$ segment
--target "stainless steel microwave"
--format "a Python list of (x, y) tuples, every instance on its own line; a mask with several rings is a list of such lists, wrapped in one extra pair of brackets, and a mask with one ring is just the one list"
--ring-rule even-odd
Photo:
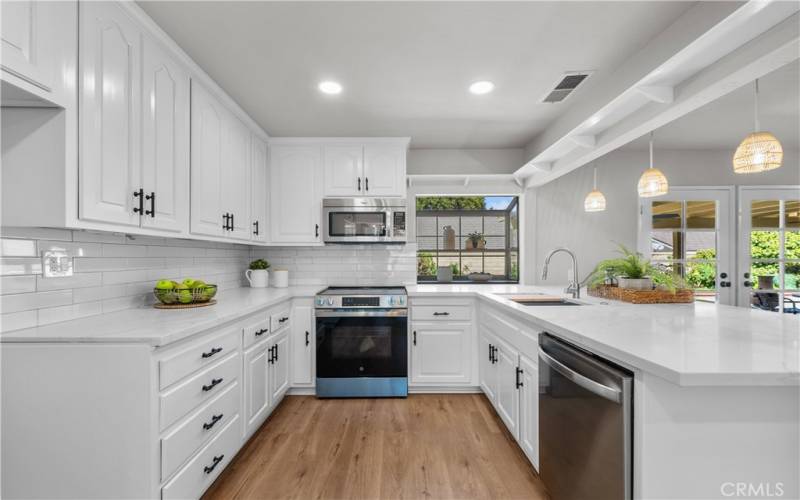
[(402, 198), (325, 198), (323, 202), (323, 241), (331, 243), (403, 243), (407, 242), (406, 223), (406, 200)]

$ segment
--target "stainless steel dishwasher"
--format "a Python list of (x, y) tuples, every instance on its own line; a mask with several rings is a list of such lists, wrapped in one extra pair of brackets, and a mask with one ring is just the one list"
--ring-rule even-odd
[(548, 334), (542, 334), (539, 343), (539, 412), (540, 474), (553, 500), (619, 500), (632, 498), (632, 398), (633, 378), (632, 373), (582, 349)]

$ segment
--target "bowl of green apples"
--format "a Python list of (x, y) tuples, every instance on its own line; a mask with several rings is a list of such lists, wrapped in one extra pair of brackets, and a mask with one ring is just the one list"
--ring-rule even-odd
[(162, 308), (174, 308), (185, 307), (193, 305), (210, 305), (217, 291), (217, 285), (204, 283), (204, 281), (187, 278), (180, 282), (169, 280), (159, 280), (156, 284), (154, 290), (154, 295), (158, 301), (155, 307)]

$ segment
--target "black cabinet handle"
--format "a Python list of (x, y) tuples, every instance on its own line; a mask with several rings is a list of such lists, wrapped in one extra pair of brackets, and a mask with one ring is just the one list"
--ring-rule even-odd
[(310, 335), (308, 331), (306, 331), (305, 334), (305, 344), (307, 347), (310, 343), (309, 336)]
[(217, 379), (212, 379), (211, 383), (207, 385), (203, 385), (202, 388), (204, 392), (210, 391), (212, 389), (223, 381), (223, 377), (221, 377)]
[(319, 238), (319, 224), (316, 224), (315, 227), (315, 237)]
[(497, 359), (495, 355), (495, 354), (497, 350), (496, 346), (490, 345), (490, 360), (494, 365), (497, 361)]
[(224, 454), (221, 455), (213, 457), (213, 461), (211, 465), (209, 466), (204, 467), (204, 472), (209, 475), (224, 458)]
[(417, 345), (417, 332), (415, 331), (413, 331), (413, 337), (412, 341), (413, 345)]
[(229, 215), (230, 214), (227, 213), (223, 214), (223, 218), (224, 222), (222, 227), (223, 227), (224, 230), (228, 230), (230, 229), (229, 224)]
[(138, 207), (133, 207), (133, 212), (136, 213), (142, 214), (144, 209), (144, 192), (142, 188), (138, 190), (133, 192), (134, 198), (138, 198)]
[(277, 346), (275, 345), (274, 345), (269, 348), (270, 356), (268, 360), (269, 363), (272, 364), (274, 363), (276, 359), (276, 355), (275, 350)]
[(284, 322), (289, 320), (289, 317), (283, 317), (278, 320), (280, 324), (281, 323), (285, 323)]
[(203, 424), (203, 429), (205, 430), (209, 430), (215, 426), (217, 422), (223, 418), (223, 414), (221, 413), (222, 414), (212, 416), (210, 422), (206, 423)]
[(252, 224), (254, 225), (254, 229), (253, 234), (255, 235), (259, 235), (259, 221), (256, 221)]
[(268, 329), (261, 329), (255, 332), (255, 336), (260, 336), (265, 333), (268, 332)]
[(518, 367), (516, 369), (516, 379), (515, 384), (517, 389), (523, 386), (523, 384), (521, 380), (520, 379), (520, 375), (522, 375), (523, 371), (523, 370)]
[(365, 177), (365, 191), (368, 191), (369, 189), (368, 178)]
[(212, 348), (210, 351), (202, 353), (202, 358), (209, 358), (222, 351), (224, 349), (220, 347), (216, 347), (218, 348)]
[(361, 179), (362, 178), (358, 177), (358, 185), (357, 190), (360, 191), (361, 191)]
[(449, 316), (449, 312), (434, 312), (433, 315), (436, 316)]
[(145, 196), (145, 199), (149, 200), (151, 205), (151, 207), (149, 211), (144, 211), (145, 215), (150, 215), (152, 219), (153, 218), (155, 217), (155, 193), (153, 192), (152, 191), (149, 195)]
[(488, 358), (490, 362), (493, 362), (493, 358), (492, 351), (493, 353), (493, 348), (492, 344), (489, 344), (489, 356)]
[(234, 230), (235, 228), (235, 222), (234, 215), (232, 212), (230, 215), (230, 230)]

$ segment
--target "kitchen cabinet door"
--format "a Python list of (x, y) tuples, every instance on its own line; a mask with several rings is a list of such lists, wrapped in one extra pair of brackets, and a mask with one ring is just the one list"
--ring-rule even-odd
[(497, 373), (495, 365), (492, 360), (492, 350), (497, 344), (495, 337), (484, 330), (479, 334), (479, 379), (481, 388), (488, 399), (495, 405), (497, 397)]
[(251, 228), (250, 211), (251, 188), (250, 177), (252, 167), (250, 163), (251, 133), (241, 121), (230, 113), (226, 113), (223, 123), (222, 148), (223, 168), (221, 172), (221, 195), (223, 212), (232, 214), (232, 229), (224, 232), (225, 236), (235, 239), (244, 240), (250, 240), (252, 232)]
[(497, 391), (495, 406), (496, 410), (512, 435), (517, 439), (519, 431), (518, 426), (519, 418), (519, 391), (516, 383), (517, 379), (518, 353), (504, 342), (498, 340), (496, 352), (496, 361), (495, 365), (497, 381), (496, 383)]
[(267, 191), (268, 187), (267, 182), (267, 157), (268, 153), (267, 144), (259, 138), (253, 135), (251, 139), (252, 143), (252, 148), (251, 163), (252, 167), (251, 200), (251, 240), (264, 243), (267, 241), (268, 230), (267, 217)]
[(1, 2), (0, 9), (2, 28), (1, 32), (3, 69), (22, 78), (37, 87), (47, 90), (51, 89), (53, 83), (42, 64), (41, 46), (37, 36), (47, 33), (38, 33), (39, 21), (43, 9), (49, 8), (46, 3), (29, 0), (25, 1), (17, 1)]
[(442, 323), (412, 323), (411, 368), (411, 384), (468, 384), (470, 380), (470, 367), (471, 351), (470, 347), (471, 329), (470, 324), (440, 322)]
[(324, 164), (324, 196), (358, 196), (363, 194), (363, 147), (359, 145), (355, 146), (347, 145), (336, 145), (334, 146), (324, 146), (323, 160)]
[(364, 145), (364, 189), (362, 193), (367, 196), (405, 196), (406, 190), (405, 180), (406, 176), (406, 151), (404, 147), (396, 146), (368, 145)]
[(140, 125), (141, 95), (140, 90), (142, 34), (120, 5), (110, 2), (86, 2), (81, 5), (79, 91), (81, 97), (79, 109), (80, 143), (79, 172), (79, 218), (123, 226), (139, 226), (140, 222), (138, 191), (140, 187)]
[(275, 338), (272, 343), (274, 351), (270, 374), (271, 400), (271, 405), (277, 405), (289, 388), (289, 354), (289, 331), (285, 329), (284, 333), (278, 334)]
[(291, 146), (277, 145), (270, 148), (270, 167), (269, 171), (270, 207), (269, 211), (271, 243), (316, 243), (321, 241), (322, 162), (320, 146)]
[(296, 306), (294, 309), (291, 327), (292, 331), (292, 386), (310, 386), (314, 385), (314, 367), (316, 343), (315, 338), (315, 328), (313, 314), (313, 308), (310, 306)]
[(268, 342), (262, 343), (245, 352), (245, 362), (244, 369), (245, 373), (244, 382), (245, 414), (245, 434), (248, 435), (260, 426), (270, 407), (270, 368)]
[(522, 449), (537, 471), (539, 467), (538, 403), (538, 363), (521, 354), (519, 358), (520, 380), (522, 385), (519, 389), (519, 432), (518, 441)]
[(190, 103), (188, 74), (166, 54), (162, 48), (146, 36), (143, 41), (142, 86), (142, 184), (145, 195), (145, 212), (141, 220), (143, 227), (176, 232), (188, 232), (189, 218), (189, 107)]
[(220, 103), (199, 84), (192, 82), (191, 111), (191, 233), (215, 236), (222, 236), (225, 231), (221, 198), (220, 180), (223, 160), (222, 137), (223, 121), (227, 112)]

